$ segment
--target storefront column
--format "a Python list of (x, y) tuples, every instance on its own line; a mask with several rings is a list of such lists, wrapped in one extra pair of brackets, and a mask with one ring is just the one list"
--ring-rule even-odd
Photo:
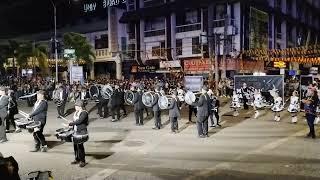
[(95, 79), (95, 74), (94, 67), (94, 63), (93, 61), (90, 65), (90, 79), (93, 80)]
[(121, 58), (119, 54), (118, 53), (115, 60), (116, 66), (116, 78), (117, 80), (121, 80), (122, 78), (122, 65)]

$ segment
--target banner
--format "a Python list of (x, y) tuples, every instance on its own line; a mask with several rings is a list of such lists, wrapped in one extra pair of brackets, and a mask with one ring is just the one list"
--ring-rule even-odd
[(252, 7), (250, 7), (250, 13), (249, 32), (249, 48), (252, 49), (268, 49), (268, 29), (269, 17), (268, 13), (262, 11)]
[(184, 71), (188, 73), (197, 73), (195, 72), (202, 73), (209, 73), (209, 72), (212, 68), (211, 63), (209, 59), (194, 59), (190, 60), (184, 60)]
[(252, 87), (255, 89), (260, 89), (262, 94), (269, 93), (269, 90), (271, 90), (275, 87), (279, 92), (279, 96), (284, 96), (284, 77), (279, 75), (275, 75), (257, 76), (248, 75), (242, 76), (236, 76), (238, 75), (234, 76), (234, 87), (237, 92), (243, 87), (243, 83), (247, 83), (247, 87)]
[(84, 83), (84, 79), (83, 68), (82, 66), (72, 66), (71, 69), (71, 74), (70, 83), (72, 84), (74, 82), (80, 82), (82, 84)]
[(198, 92), (202, 89), (204, 81), (203, 78), (203, 76), (186, 76), (185, 75), (184, 80), (185, 89), (193, 92)]

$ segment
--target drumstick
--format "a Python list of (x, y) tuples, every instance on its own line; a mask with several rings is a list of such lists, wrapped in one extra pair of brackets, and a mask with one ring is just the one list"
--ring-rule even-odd
[(25, 117), (29, 116), (28, 115), (28, 114), (20, 110), (19, 109), (19, 114), (20, 114)]
[(69, 123), (73, 121), (71, 121), (63, 117), (61, 117), (61, 119)]

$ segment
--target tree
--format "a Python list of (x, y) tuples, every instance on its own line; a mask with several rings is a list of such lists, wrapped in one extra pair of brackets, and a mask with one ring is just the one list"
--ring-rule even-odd
[(37, 64), (43, 76), (48, 75), (49, 70), (48, 63), (48, 55), (47, 57), (48, 52), (47, 47), (40, 44), (37, 44), (29, 42), (23, 42), (25, 43), (21, 43), (17, 51), (17, 63), (20, 67), (24, 67), (28, 66), (29, 59), (30, 60), (32, 60), (33, 66), (34, 68), (36, 63)]
[(75, 49), (75, 51), (76, 61), (79, 62), (80, 60), (84, 60), (87, 64), (92, 64), (96, 57), (91, 44), (87, 41), (86, 37), (80, 34), (72, 32), (70, 32), (64, 34), (63, 39), (65, 49)]
[(3, 63), (7, 62), (9, 58), (12, 58), (13, 70), (15, 67), (15, 62), (17, 55), (17, 51), (20, 45), (21, 44), (17, 41), (13, 40), (8, 40), (8, 43), (4, 45), (1, 45), (0, 50), (0, 61), (1, 67), (3, 67)]
[(67, 49), (74, 49), (75, 51), (75, 57), (77, 62), (79, 63), (80, 59), (81, 60), (85, 61), (88, 68), (89, 69), (91, 70), (90, 75), (90, 76), (93, 80), (94, 76), (93, 70), (94, 66), (94, 61), (96, 58), (95, 53), (91, 44), (87, 41), (86, 37), (80, 34), (72, 32), (68, 32), (70, 33), (65, 33), (63, 37), (64, 44), (64, 48)]

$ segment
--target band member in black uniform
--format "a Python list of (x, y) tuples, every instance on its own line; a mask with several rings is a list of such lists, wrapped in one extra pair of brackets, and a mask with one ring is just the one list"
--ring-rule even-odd
[(5, 126), (5, 121), (8, 114), (8, 109), (9, 99), (7, 95), (6, 94), (6, 88), (4, 87), (0, 87), (0, 143), (3, 143), (7, 141)]
[(67, 94), (66, 90), (63, 85), (60, 85), (57, 91), (55, 92), (58, 93), (56, 96), (58, 99), (56, 99), (57, 107), (58, 114), (58, 118), (64, 117), (65, 113), (64, 110), (65, 112), (65, 106), (67, 98)]
[(42, 153), (47, 151), (47, 144), (45, 138), (43, 134), (43, 130), (46, 124), (47, 116), (48, 103), (47, 102), (44, 98), (45, 93), (43, 90), (39, 90), (37, 93), (37, 99), (36, 103), (35, 103), (32, 111), (28, 116), (27, 118), (31, 118), (36, 122), (40, 122), (41, 124), (39, 128), (34, 128), (34, 129), (33, 135), (35, 143), (35, 148), (30, 152), (38, 152), (40, 149), (40, 145)]
[(310, 137), (314, 139), (316, 138), (314, 126), (314, 123), (316, 115), (316, 110), (319, 99), (318, 98), (317, 91), (314, 89), (309, 92), (311, 93), (308, 93), (308, 97), (301, 101), (304, 103), (304, 107), (306, 115), (307, 122), (309, 127), (309, 132), (306, 137)]
[(100, 117), (100, 119), (107, 118), (109, 116), (109, 112), (108, 105), (109, 100), (102, 97), (101, 93), (99, 93), (98, 98), (98, 113)]
[(120, 110), (122, 110), (124, 113), (124, 117), (128, 116), (127, 115), (127, 112), (125, 106), (125, 99), (124, 101), (125, 91), (124, 86), (122, 83), (121, 86), (119, 89), (119, 102), (120, 102), (119, 106)]
[(197, 118), (197, 123), (198, 135), (201, 139), (202, 138), (208, 137), (208, 123), (209, 109), (208, 109), (210, 105), (209, 104), (209, 97), (207, 93), (208, 90), (206, 86), (205, 86), (202, 88), (201, 95), (198, 102), (194, 103), (193, 104), (193, 105), (198, 107)]
[(87, 103), (89, 96), (89, 94), (86, 88), (84, 87), (82, 87), (80, 94), (80, 100), (83, 101), (84, 105), (86, 106), (88, 102)]
[[(145, 108), (143, 103), (142, 100), (142, 93), (143, 95), (142, 91), (143, 87), (141, 86), (139, 86), (137, 90), (137, 92), (135, 92), (134, 101), (133, 99), (134, 109), (135, 117), (136, 121), (136, 125), (139, 126), (144, 124), (143, 121), (143, 114), (144, 108)], [(134, 91), (134, 89), (131, 90)]]
[(15, 97), (14, 92), (13, 90), (9, 90), (8, 93), (9, 100), (8, 109), (8, 115), (6, 121), (7, 119), (6, 126), (6, 130), (9, 131), (10, 129), (10, 124), (12, 124), (12, 125), (16, 131), (17, 132), (18, 132), (22, 131), (18, 128), (17, 130), (16, 127), (14, 120), (15, 120), (14, 117), (17, 113), (18, 115), (18, 105)]
[[(69, 126), (73, 126), (73, 128), (75, 132), (75, 134), (82, 135), (88, 134), (87, 127), (89, 123), (89, 120), (88, 113), (85, 109), (85, 107), (83, 101), (77, 101), (75, 104), (75, 109), (76, 111), (74, 115), (74, 121), (69, 123)], [(74, 141), (74, 148), (75, 160), (70, 164), (79, 164), (79, 167), (83, 167), (86, 165), (85, 154), (84, 143), (75, 143)]]
[(218, 98), (216, 97), (211, 89), (209, 89), (208, 94), (210, 98), (210, 102), (209, 115), (211, 122), (211, 126), (209, 127), (214, 127), (218, 126), (221, 127), (221, 125), (219, 123), (219, 110), (220, 102)]
[(172, 94), (172, 98), (170, 106), (168, 107), (169, 111), (169, 116), (171, 124), (171, 129), (172, 133), (178, 133), (178, 119), (180, 119), (180, 110), (179, 105), (180, 103), (178, 98), (177, 97), (178, 93), (175, 89)]
[(152, 107), (154, 114), (154, 119), (155, 127), (151, 128), (154, 129), (161, 129), (162, 124), (161, 121), (161, 111), (159, 106), (158, 101), (161, 95), (160, 94), (160, 87), (158, 84), (155, 89), (155, 93), (156, 92), (154, 97), (155, 97), (154, 101), (152, 105)]
[[(119, 86), (117, 85), (115, 85), (115, 89), (109, 101), (110, 101), (109, 103), (110, 109), (111, 107), (112, 122), (119, 121), (120, 119), (120, 112), (119, 103), (120, 105), (119, 100)], [(116, 120), (115, 115), (117, 115), (117, 119)]]

